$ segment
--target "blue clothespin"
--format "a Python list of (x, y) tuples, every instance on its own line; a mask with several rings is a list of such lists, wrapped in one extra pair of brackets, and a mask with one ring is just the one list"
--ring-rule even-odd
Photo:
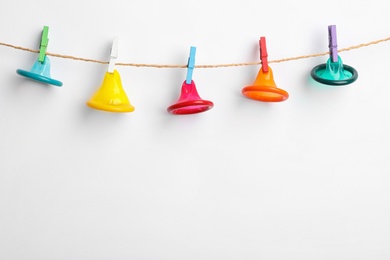
[(336, 25), (329, 25), (328, 28), (329, 45), (329, 49), (332, 62), (338, 62), (338, 55), (337, 46), (338, 48), (337, 42)]
[(188, 60), (187, 69), (186, 84), (191, 84), (192, 80), (193, 71), (195, 67), (195, 61), (196, 47), (192, 46), (191, 45), (190, 51), (190, 55)]
[(20, 75), (31, 79), (39, 82), (53, 85), (58, 86), (62, 86), (62, 82), (51, 78), (50, 73), (50, 61), (46, 54), (48, 43), (48, 32), (49, 28), (48, 26), (44, 26), (41, 39), (38, 59), (36, 61), (30, 70), (30, 71), (19, 69), (15, 72)]

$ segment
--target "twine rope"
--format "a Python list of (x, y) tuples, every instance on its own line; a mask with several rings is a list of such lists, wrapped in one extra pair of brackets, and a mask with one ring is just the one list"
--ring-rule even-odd
[[(187, 68), (187, 65), (180, 65), (158, 64), (129, 63), (116, 63), (116, 66), (146, 67), (157, 68)], [(196, 65), (195, 68), (210, 68), (233, 67), (243, 66), (260, 65), (261, 61), (257, 62), (234, 63), (220, 64), (216, 64)], [(104, 61), (92, 59), (60, 54), (47, 52), (46, 55), (60, 58), (88, 62), (103, 64), (108, 64), (108, 61)], [(324, 52), (306, 55), (292, 57), (274, 60), (269, 60), (268, 63), (279, 63), (315, 57), (324, 56), (330, 54), (329, 50), (328, 52)], [(390, 41), (390, 37), (377, 40), (366, 43), (359, 44), (344, 48), (338, 50), (338, 52), (343, 52), (361, 48), (385, 42)], [(3, 46), (29, 52), (35, 53), (39, 53), (39, 50), (36, 50), (6, 43), (0, 42), (0, 46)]]

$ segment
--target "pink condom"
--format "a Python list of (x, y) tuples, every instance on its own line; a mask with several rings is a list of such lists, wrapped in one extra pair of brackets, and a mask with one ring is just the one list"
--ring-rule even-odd
[(182, 85), (181, 94), (179, 100), (174, 104), (168, 107), (168, 112), (172, 114), (180, 115), (187, 114), (192, 114), (204, 112), (211, 109), (214, 105), (212, 101), (203, 100), (199, 95), (197, 91), (196, 86), (193, 80), (191, 80), (191, 84), (187, 84), (185, 80)]

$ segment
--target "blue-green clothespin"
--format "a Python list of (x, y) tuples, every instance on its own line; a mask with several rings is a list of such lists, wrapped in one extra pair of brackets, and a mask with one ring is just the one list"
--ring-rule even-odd
[(26, 71), (19, 68), (16, 72), (20, 75), (26, 77), (39, 82), (53, 85), (58, 86), (62, 86), (62, 82), (51, 78), (50, 73), (50, 61), (46, 54), (48, 43), (48, 32), (49, 28), (48, 26), (44, 26), (41, 39), (39, 51), (39, 55), (37, 60), (32, 67), (30, 71)]

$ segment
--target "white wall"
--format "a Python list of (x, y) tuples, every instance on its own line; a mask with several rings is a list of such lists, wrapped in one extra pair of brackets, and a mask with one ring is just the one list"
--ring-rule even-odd
[[(113, 114), (90, 109), (85, 103), (100, 85), (108, 66), (52, 57), (52, 77), (65, 83), (62, 89), (25, 80), (14, 72), (18, 68), (29, 69), (38, 55), (0, 46), (0, 260), (49, 259), (198, 259), (297, 259), (301, 260), (390, 259), (390, 196), (389, 129), (389, 42), (339, 54), (344, 62), (358, 69), (359, 77), (355, 83), (344, 88), (326, 88), (314, 83), (308, 75), (313, 67), (326, 61), (326, 56), (282, 63), (271, 63), (277, 86), (290, 92), (290, 98), (284, 103), (267, 104), (249, 100), (241, 95), (241, 88), (253, 82), (260, 66), (194, 70), (194, 78), (201, 96), (214, 102), (215, 107), (208, 112), (187, 116), (172, 116), (165, 109), (177, 100), (186, 69), (168, 69), (117, 67), (135, 112), (126, 114)], [(82, 1), (15, 0), (4, 2), (0, 11), (0, 41), (30, 48), (37, 49), (43, 25), (50, 26), (48, 52), (107, 60), (113, 36), (119, 36), (121, 42), (118, 62), (186, 64), (190, 45), (197, 46), (196, 64), (208, 64), (258, 61), (258, 38), (266, 35), (269, 60), (328, 51), (327, 26), (336, 23), (339, 48), (388, 37), (389, 14), (387, 1), (255, 1), (211, 1), (147, 0), (119, 1), (88, 0)]]

